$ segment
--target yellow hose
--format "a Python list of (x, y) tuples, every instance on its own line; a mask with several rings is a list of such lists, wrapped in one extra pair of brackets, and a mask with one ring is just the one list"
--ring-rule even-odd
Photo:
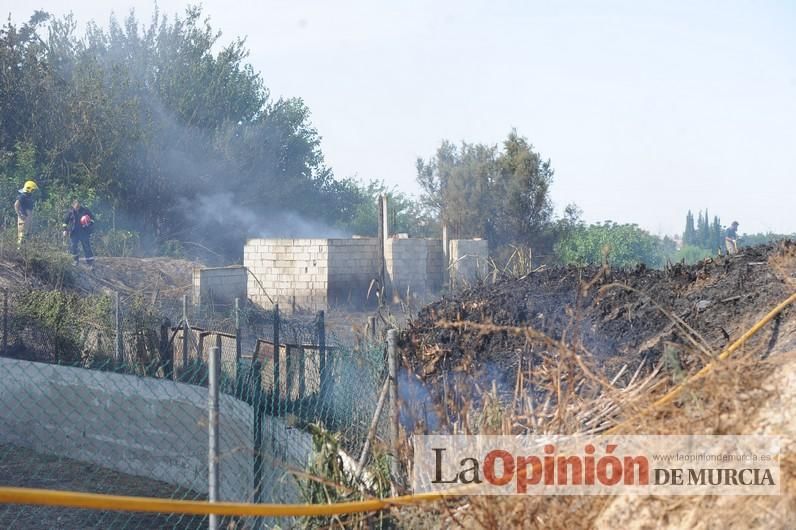
[(138, 512), (174, 513), (196, 515), (205, 515), (214, 514), (232, 516), (273, 517), (306, 516), (326, 516), (382, 510), (393, 506), (414, 504), (442, 499), (452, 494), (431, 493), (394, 497), (387, 499), (378, 499), (330, 504), (259, 504), (228, 502), (215, 502), (165, 499), (145, 497), (125, 496), (30, 488), (0, 487), (0, 504), (11, 504), (44, 505), (87, 509)]

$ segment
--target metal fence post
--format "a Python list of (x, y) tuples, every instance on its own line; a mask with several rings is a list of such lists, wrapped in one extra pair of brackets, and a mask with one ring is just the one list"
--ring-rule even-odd
[(317, 317), (317, 334), (319, 358), (320, 394), (322, 402), (326, 405), (327, 409), (331, 408), (331, 375), (332, 361), (330, 353), (326, 346), (325, 319), (325, 311), (319, 310)]
[(170, 344), (169, 335), (171, 324), (170, 319), (166, 318), (161, 322), (160, 335), (159, 352), (161, 361), (161, 365), (163, 372), (163, 377), (166, 379), (172, 379), (174, 372), (174, 366), (173, 349)]
[(369, 316), (368, 319), (368, 329), (369, 337), (371, 341), (375, 341), (376, 337), (376, 317), (374, 316)]
[(394, 328), (387, 331), (387, 349), (388, 375), (390, 383), (389, 395), (390, 401), (390, 446), (392, 454), (391, 465), (391, 474), (394, 483), (397, 482), (399, 475), (399, 421), (397, 369), (396, 355), (397, 343), (397, 332)]
[(303, 344), (299, 344), (298, 347), (298, 393), (297, 397), (299, 401), (299, 406), (301, 406), (301, 400), (305, 397), (306, 391), (306, 353)]
[(279, 306), (277, 302), (274, 306), (273, 339), (273, 413), (277, 415), (279, 414), (280, 393), (280, 343), (279, 345), (280, 319)]
[(7, 355), (8, 349), (8, 289), (4, 289), (3, 294), (4, 298), (3, 307), (3, 326), (2, 349), (3, 355)]
[(123, 363), (123, 340), (122, 319), (120, 303), (120, 293), (115, 290), (115, 350), (114, 359), (118, 367)]
[(240, 316), (240, 299), (235, 297), (235, 306), (234, 304), (235, 312), (235, 325), (236, 347), (236, 357), (235, 355), (236, 370), (237, 372), (237, 366), (241, 359), (242, 349), (241, 323)]
[[(220, 334), (215, 334), (215, 347), (219, 349), (220, 355), (219, 368), (222, 380), (220, 381), (220, 385), (228, 384), (228, 382), (222, 379), (225, 379), (223, 361), (224, 363), (222, 343), (222, 338)], [(227, 378), (229, 375), (227, 373)]]
[(183, 295), (182, 312), (182, 326), (183, 330), (182, 345), (182, 358), (181, 369), (182, 373), (186, 372), (188, 366), (189, 350), (189, 336), (190, 330), (188, 326), (188, 315), (187, 317), (188, 310), (187, 295)]
[[(219, 396), (220, 362), (220, 351), (219, 347), (212, 347), (208, 360), (208, 369), (209, 373), (208, 382), (208, 498), (209, 502), (216, 502), (220, 499), (218, 495), (219, 487)], [(209, 530), (218, 530), (218, 515), (212, 513), (209, 517)]]
[(374, 437), (376, 432), (383, 407), (390, 385), (390, 381), (389, 378), (384, 381), (371, 422), (355, 471), (354, 478), (358, 481), (364, 467), (373, 437)]
[(289, 407), (288, 402), (293, 399), (294, 379), (294, 369), (295, 363), (292, 354), (292, 349), (290, 345), (286, 343), (285, 347), (286, 355), (285, 361), (286, 383), (285, 403), (286, 409)]
[(262, 423), (265, 412), (265, 403), (263, 402), (262, 381), (262, 367), (261, 363), (258, 359), (254, 358), (252, 367), (251, 388), (251, 396), (253, 407), (254, 422), (253, 445), (254, 456), (253, 463), (253, 502), (258, 503), (262, 502), (262, 493), (264, 464), (263, 451), (263, 427)]

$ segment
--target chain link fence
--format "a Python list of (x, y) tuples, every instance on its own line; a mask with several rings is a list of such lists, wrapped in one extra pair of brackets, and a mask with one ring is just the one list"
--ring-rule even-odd
[[(220, 500), (275, 503), (328, 502), (388, 494), (390, 483), (387, 449), (391, 431), (382, 393), (387, 375), (384, 342), (374, 339), (353, 347), (341, 343), (327, 329), (324, 313), (286, 318), (277, 309), (269, 312), (240, 300), (230, 307), (194, 307), (187, 298), (148, 299), (134, 294), (109, 293), (82, 297), (67, 291), (3, 291), (0, 403), (0, 483), (5, 485), (195, 500), (208, 498), (208, 360), (215, 347), (220, 352), (218, 468)], [(134, 514), (6, 505), (0, 507), (0, 526), (32, 528), (204, 528), (209, 521), (201, 517)], [(253, 528), (278, 524), (268, 520), (223, 520), (219, 528)], [(320, 520), (280, 520), (280, 526), (324, 526)], [(329, 487), (325, 482), (343, 484), (344, 489)]]

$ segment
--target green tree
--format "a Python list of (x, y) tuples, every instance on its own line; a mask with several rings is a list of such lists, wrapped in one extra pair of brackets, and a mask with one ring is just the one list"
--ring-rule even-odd
[(375, 236), (378, 232), (378, 199), (382, 194), (386, 194), (388, 201), (388, 213), (392, 233), (407, 233), (414, 237), (427, 237), (438, 236), (439, 230), (438, 226), (422, 205), (411, 197), (393, 187), (388, 187), (381, 181), (372, 180), (366, 185), (360, 188), (361, 197), (351, 222), (344, 227), (355, 234), (366, 236)]
[(739, 246), (744, 246), (746, 247), (769, 243), (788, 239), (792, 240), (796, 240), (796, 233), (785, 234), (770, 232), (766, 232), (764, 233), (743, 234), (739, 239)]
[(459, 147), (445, 140), (430, 160), (417, 159), (417, 179), (422, 189), (422, 203), (447, 227), (451, 238), (486, 237), (493, 251), (512, 245), (536, 247), (552, 247), (553, 221), (549, 190), (553, 177), (553, 170), (549, 160), (544, 160), (527, 140), (512, 129), (500, 149), (496, 146), (463, 143)]
[(565, 264), (572, 264), (581, 266), (606, 262), (611, 266), (622, 267), (634, 266), (641, 263), (653, 267), (663, 266), (666, 248), (671, 246), (633, 224), (618, 224), (610, 221), (588, 225), (581, 225), (559, 241), (554, 248), (560, 261)]
[(418, 181), (423, 190), (423, 203), (435, 213), (441, 222), (447, 225), (449, 232), (453, 238), (486, 237), (491, 233), (494, 222), (494, 205), (492, 193), (498, 176), (497, 147), (493, 146), (463, 143), (458, 147), (444, 140), (435, 157), (427, 162), (421, 159), (417, 161)]
[(682, 238), (684, 245), (692, 245), (696, 244), (696, 231), (694, 223), (694, 218), (692, 212), (689, 210), (686, 217), (686, 223)]
[[(709, 250), (714, 253), (723, 248), (724, 237), (719, 216), (714, 216), (711, 222), (709, 216), (707, 209), (704, 214), (699, 210), (697, 223), (695, 228), (693, 215), (689, 209), (686, 218), (686, 225), (683, 234), (683, 245), (696, 247)], [(696, 255), (695, 252), (689, 251), (689, 255)]]
[(711, 250), (720, 253), (724, 247), (723, 243), (724, 239), (724, 233), (722, 229), (720, 218), (718, 216), (714, 216), (713, 222), (711, 228)]
[(549, 160), (542, 160), (540, 155), (534, 151), (527, 139), (519, 136), (513, 129), (503, 144), (503, 150), (498, 159), (499, 172), (494, 191), (495, 195), (495, 225), (493, 229), (498, 245), (516, 243), (529, 244), (549, 227), (552, 217), (552, 204), (549, 193), (549, 188), (553, 180), (553, 171)]
[(143, 246), (156, 249), (172, 240), (195, 241), (229, 257), (239, 257), (243, 241), (286, 211), (326, 226), (342, 226), (353, 221), (362, 200), (367, 200), (353, 181), (336, 179), (324, 161), (318, 132), (312, 125), (309, 109), (300, 98), (272, 99), (260, 76), (247, 62), (248, 51), (242, 38), (226, 42), (198, 7), (189, 7), (183, 15), (170, 18), (157, 13), (144, 25), (131, 14), (122, 21), (112, 17), (106, 30), (91, 22), (80, 36), (73, 16), (53, 20), (37, 11), (28, 23), (18, 27), (9, 22), (0, 28), (0, 164), (0, 173), (7, 179), (20, 179), (15, 145), (29, 145), (35, 157), (33, 164), (41, 188), (52, 196), (53, 212), (73, 193), (95, 197), (94, 206), (100, 220), (108, 218), (116, 229), (140, 231)]
[(698, 214), (697, 226), (696, 235), (696, 245), (700, 247), (705, 248), (709, 244), (710, 236), (709, 224), (708, 223), (707, 214), (703, 215), (701, 209)]

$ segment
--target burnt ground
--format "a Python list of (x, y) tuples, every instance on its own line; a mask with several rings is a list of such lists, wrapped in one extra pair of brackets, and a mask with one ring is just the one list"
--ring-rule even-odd
[[(5, 486), (53, 489), (150, 497), (200, 499), (206, 498), (194, 492), (162, 482), (119, 472), (65, 458), (37, 453), (21, 447), (2, 445), (0, 449), (0, 484)], [(134, 529), (166, 528), (185, 529), (204, 528), (208, 525), (205, 517), (176, 515), (84, 510), (58, 507), (11, 505), (0, 505), (0, 527), (36, 530), (43, 529), (76, 529), (125, 528)]]
[[(626, 363), (632, 368), (646, 358), (648, 367), (659, 359), (667, 347), (681, 348), (683, 368), (705, 361), (706, 354), (698, 353), (683, 331), (659, 307), (680, 318), (697, 332), (714, 354), (740, 336), (747, 328), (794, 290), (787, 282), (794, 278), (796, 242), (787, 241), (745, 249), (735, 256), (709, 259), (692, 266), (677, 264), (662, 270), (652, 270), (642, 267), (632, 270), (612, 270), (596, 268), (555, 268), (532, 273), (520, 279), (508, 279), (467, 289), (427, 306), (409, 326), (401, 338), (406, 365), (420, 380), (433, 383), (457, 373), (475, 382), (486, 378), (506, 387), (513, 386), (519, 359), (535, 359), (534, 352), (550, 349), (550, 345), (528, 343), (525, 337), (498, 330), (490, 332), (466, 327), (467, 323), (530, 327), (557, 341), (561, 340), (600, 366), (609, 377)], [(770, 346), (780, 340), (796, 340), (793, 336), (779, 337), (777, 321), (764, 334)], [(796, 307), (783, 312), (780, 319), (794, 319)], [(446, 322), (458, 323), (452, 329)]]
[[(103, 257), (96, 257), (96, 265), (93, 271), (88, 268), (82, 259), (78, 267), (69, 269), (71, 280), (67, 284), (75, 290), (83, 294), (113, 291), (124, 293), (144, 293), (150, 295), (157, 291), (159, 295), (180, 298), (184, 294), (190, 294), (192, 283), (192, 270), (201, 264), (182, 259), (159, 257), (140, 258), (136, 257)], [(0, 250), (0, 287), (12, 290), (20, 288), (52, 288), (57, 286), (48, 283), (53, 279), (32, 265), (30, 271), (26, 273), (25, 261), (20, 255)]]

